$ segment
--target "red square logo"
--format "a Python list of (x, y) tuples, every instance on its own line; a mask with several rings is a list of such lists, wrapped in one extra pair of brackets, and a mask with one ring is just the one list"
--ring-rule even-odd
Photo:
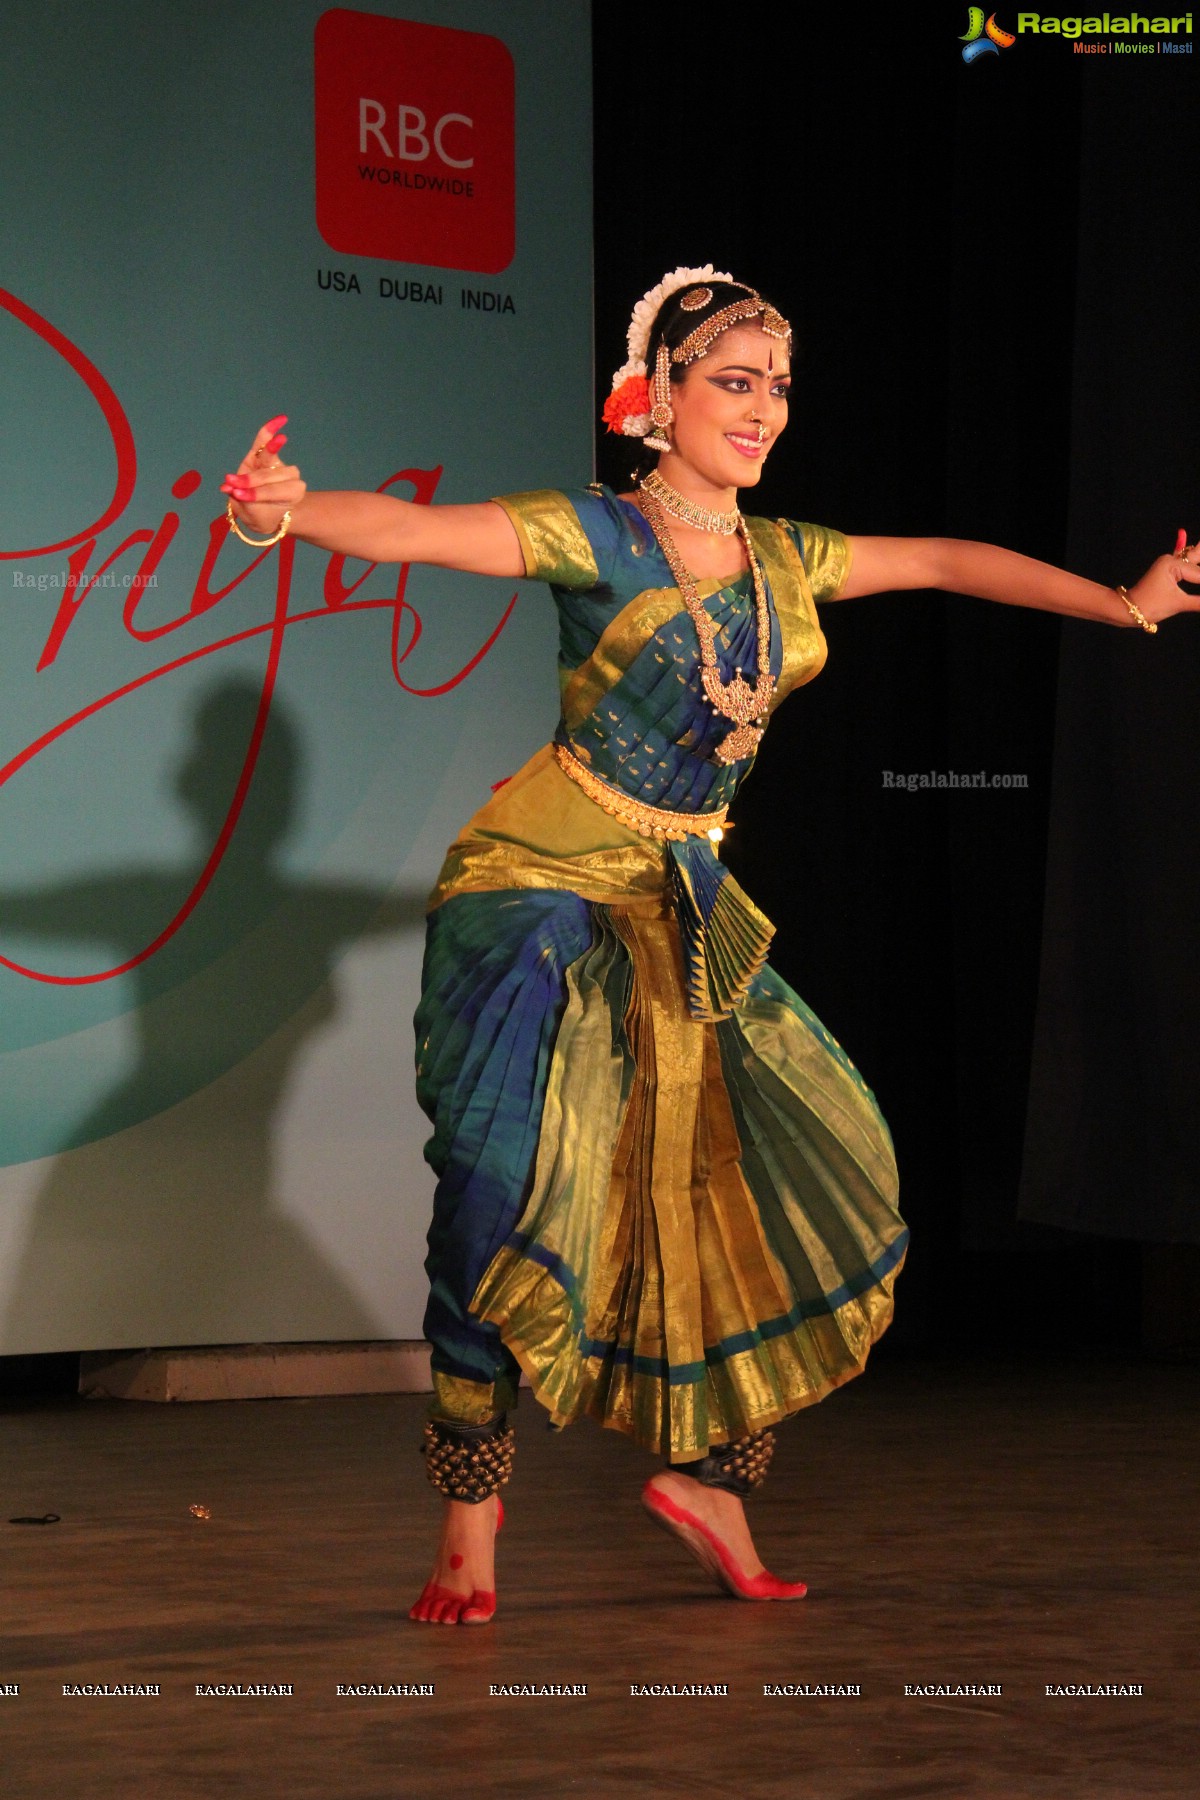
[(321, 15), (315, 31), (316, 224), (325, 242), (338, 253), (495, 274), (510, 265), (515, 249), (514, 67), (508, 48), (496, 37), (337, 8)]

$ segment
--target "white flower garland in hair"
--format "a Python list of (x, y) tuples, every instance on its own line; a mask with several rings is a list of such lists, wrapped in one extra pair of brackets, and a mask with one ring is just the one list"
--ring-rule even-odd
[[(627, 335), (627, 362), (614, 373), (611, 392), (614, 396), (629, 382), (636, 381), (644, 383), (647, 377), (646, 353), (654, 322), (664, 302), (674, 293), (689, 286), (709, 282), (733, 282), (731, 274), (715, 271), (711, 263), (699, 268), (677, 267), (644, 295), (635, 305)], [(610, 428), (628, 436), (644, 436), (651, 430), (649, 412), (627, 412), (621, 418), (619, 408), (610, 409), (606, 407), (605, 416)], [(643, 398), (639, 389), (630, 391), (626, 405), (636, 396)]]
[(646, 353), (655, 318), (667, 298), (683, 288), (705, 282), (733, 282), (731, 274), (715, 271), (711, 263), (698, 268), (678, 267), (667, 275), (635, 304), (627, 334), (627, 363), (613, 375), (614, 390), (628, 377), (647, 374)]

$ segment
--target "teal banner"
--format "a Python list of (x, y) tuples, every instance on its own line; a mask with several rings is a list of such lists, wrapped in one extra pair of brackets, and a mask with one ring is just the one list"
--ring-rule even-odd
[(0, 568), (5, 653), (0, 666), (0, 1352), (262, 1339), (419, 1335), (420, 1265), (430, 1189), (410, 1075), (424, 897), (457, 827), (552, 731), (556, 708), (553, 617), (539, 591), (440, 571), (355, 564), (291, 541), (258, 553), (227, 534), (218, 486), (265, 418), (287, 413), (288, 449), (313, 487), (381, 488), (425, 502), (462, 501), (586, 475), (591, 465), (589, 9), (579, 0), (457, 0), (364, 12), (292, 2), (259, 16), (225, 3), (100, 9), (73, 3), (8, 8), (0, 317), (3, 396)]

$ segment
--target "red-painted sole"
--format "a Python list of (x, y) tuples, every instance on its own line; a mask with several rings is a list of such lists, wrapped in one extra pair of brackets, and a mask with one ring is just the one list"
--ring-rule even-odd
[(746, 1600), (793, 1600), (803, 1598), (807, 1591), (806, 1583), (786, 1583), (767, 1571), (753, 1577), (745, 1576), (717, 1536), (695, 1515), (652, 1486), (652, 1479), (643, 1490), (641, 1501), (652, 1519), (682, 1543), (707, 1572), (734, 1597)]

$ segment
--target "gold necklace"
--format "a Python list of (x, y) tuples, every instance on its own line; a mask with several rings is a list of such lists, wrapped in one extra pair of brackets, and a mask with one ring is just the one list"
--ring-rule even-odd
[(702, 531), (731, 537), (737, 530), (740, 513), (737, 507), (730, 511), (721, 511), (705, 508), (689, 500), (668, 483), (655, 468), (641, 479), (640, 488), (654, 497), (664, 511), (680, 521)]
[(760, 722), (768, 709), (776, 684), (770, 672), (770, 617), (764, 581), (745, 520), (738, 511), (736, 526), (746, 550), (755, 592), (757, 655), (760, 673), (752, 689), (738, 667), (733, 682), (723, 681), (715, 654), (715, 626), (672, 539), (661, 507), (643, 482), (643, 510), (664, 555), (694, 626), (700, 646), (701, 680), (705, 695), (716, 713), (733, 721), (737, 728), (725, 736), (712, 752), (712, 761), (726, 765), (754, 755), (766, 729)]

